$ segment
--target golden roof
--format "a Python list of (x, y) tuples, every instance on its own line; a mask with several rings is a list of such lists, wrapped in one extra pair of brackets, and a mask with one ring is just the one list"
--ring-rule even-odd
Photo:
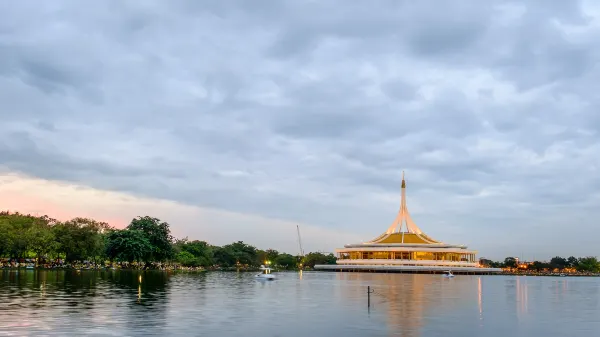
[(410, 215), (406, 203), (406, 184), (403, 171), (402, 177), (401, 194), (401, 199), (400, 208), (394, 221), (385, 233), (366, 243), (367, 244), (406, 244), (410, 245), (419, 244), (427, 245), (434, 244), (442, 244), (442, 242), (437, 241), (425, 235), (419, 227), (415, 224)]
[(385, 234), (380, 236), (370, 243), (385, 244), (436, 244), (441, 242), (435, 240), (422, 233), (420, 234), (410, 233), (404, 232), (406, 233), (397, 233)]

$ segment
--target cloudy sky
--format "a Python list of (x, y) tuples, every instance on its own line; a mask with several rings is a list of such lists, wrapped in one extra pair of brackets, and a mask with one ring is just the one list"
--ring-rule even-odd
[(598, 90), (600, 47), (600, 7), (592, 1), (281, 1), (112, 1), (0, 1), (0, 208), (60, 217), (90, 216), (122, 228), (133, 216), (149, 214), (170, 222), (175, 234), (222, 244), (241, 239), (261, 247), (297, 252), (295, 225), (300, 225), (306, 250), (330, 251), (348, 242), (371, 239), (387, 229), (398, 209), (401, 172), (406, 171), (409, 207), (416, 223), (430, 236), (447, 242), (467, 244), (482, 256), (498, 258), (511, 255), (542, 259), (556, 255), (600, 255), (596, 243), (600, 236), (600, 96)]

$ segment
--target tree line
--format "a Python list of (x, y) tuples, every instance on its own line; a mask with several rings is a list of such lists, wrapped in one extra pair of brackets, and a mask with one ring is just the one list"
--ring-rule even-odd
[(313, 268), (315, 264), (335, 264), (336, 260), (335, 255), (312, 252), (304, 256), (281, 253), (272, 249), (262, 250), (241, 241), (222, 246), (216, 246), (200, 240), (176, 239), (171, 235), (170, 224), (154, 217), (142, 216), (135, 218), (125, 229), (117, 229), (104, 222), (86, 218), (76, 218), (66, 221), (60, 221), (46, 216), (36, 216), (5, 211), (0, 213), (0, 258), (15, 259), (34, 258), (38, 261), (44, 261), (61, 259), (69, 263), (88, 261), (97, 264), (102, 264), (107, 261), (144, 264), (148, 267), (157, 262), (175, 263), (186, 267), (223, 268), (240, 268), (255, 267), (266, 263), (284, 269), (295, 269), (299, 267)]
[(567, 258), (557, 256), (547, 261), (535, 261), (528, 263), (520, 263), (516, 257), (508, 257), (503, 260), (505, 261), (493, 261), (485, 259), (480, 260), (480, 263), (485, 266), (496, 268), (507, 268), (521, 270), (529, 270), (537, 272), (548, 271), (573, 271), (595, 273), (600, 272), (600, 264), (597, 258), (592, 256), (578, 258), (571, 256)]

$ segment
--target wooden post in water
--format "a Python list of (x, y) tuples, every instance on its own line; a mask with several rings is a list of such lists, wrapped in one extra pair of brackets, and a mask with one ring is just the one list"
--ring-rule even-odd
[(371, 291), (370, 286), (367, 287), (368, 301), (368, 308), (370, 308), (370, 294), (374, 291)]

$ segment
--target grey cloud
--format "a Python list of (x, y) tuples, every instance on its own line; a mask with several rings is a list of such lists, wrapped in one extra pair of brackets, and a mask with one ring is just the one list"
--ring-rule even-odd
[[(358, 3), (278, 1), (267, 3), (193, 1), (126, 3), (116, 1), (92, 3), (85, 7), (76, 2), (55, 2), (33, 7), (23, 4), (0, 7), (0, 166), (44, 178), (78, 182), (101, 188), (343, 229), (368, 237), (376, 235), (392, 220), (397, 206), (400, 171), (406, 168), (411, 206), (416, 221), (434, 237), (471, 243), (491, 257), (513, 254), (497, 243), (498, 239), (516, 239), (498, 228), (522, 228), (525, 238), (534, 232), (526, 229), (531, 222), (553, 232), (574, 213), (587, 215), (579, 226), (593, 235), (598, 234), (590, 222), (599, 212), (589, 207), (596, 199), (600, 120), (595, 84), (598, 77), (596, 29), (578, 2), (459, 1), (445, 4), (438, 1), (381, 1), (368, 7)], [(555, 254), (593, 254), (572, 243)], [(549, 236), (549, 244), (560, 238)]]
[(391, 80), (386, 82), (381, 85), (383, 91), (388, 97), (404, 101), (410, 101), (416, 98), (418, 94), (417, 89), (406, 81), (402, 79), (397, 79), (395, 80)]
[[(0, 148), (0, 155), (3, 159), (3, 163), (9, 167), (29, 173), (39, 177), (48, 179), (67, 180), (73, 179), (83, 182), (89, 182), (95, 175), (132, 178), (141, 176), (150, 173), (140, 167), (136, 167), (127, 164), (123, 165), (108, 163), (98, 160), (84, 160), (64, 152), (58, 148), (40, 145), (27, 132), (11, 132), (2, 136), (3, 144)], [(166, 178), (177, 176), (175, 171), (154, 166), (153, 173)]]

